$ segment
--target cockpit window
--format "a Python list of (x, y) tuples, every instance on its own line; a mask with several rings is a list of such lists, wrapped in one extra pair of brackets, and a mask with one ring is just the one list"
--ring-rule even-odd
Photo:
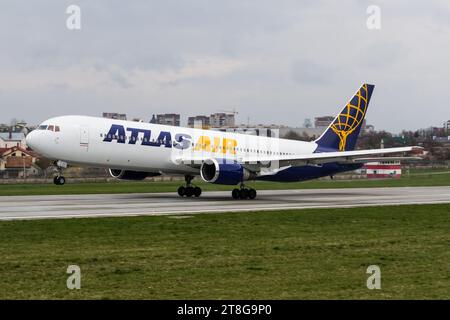
[(38, 126), (37, 130), (46, 130), (56, 132), (60, 132), (60, 126), (52, 125), (42, 125)]

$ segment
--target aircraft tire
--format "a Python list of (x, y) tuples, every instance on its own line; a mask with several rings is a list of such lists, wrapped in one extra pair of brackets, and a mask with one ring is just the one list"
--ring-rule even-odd
[(194, 188), (192, 187), (188, 187), (185, 189), (185, 193), (186, 197), (190, 197), (194, 195)]
[(182, 197), (184, 196), (186, 192), (186, 188), (184, 186), (180, 186), (178, 189), (178, 194), (181, 198)]
[(236, 200), (240, 198), (240, 194), (239, 189), (236, 188), (232, 190), (232, 198)]
[(239, 198), (242, 199), (247, 199), (249, 194), (248, 189), (244, 188), (243, 188), (239, 190)]
[(202, 192), (201, 188), (197, 187), (195, 187), (193, 191), (194, 196), (196, 197), (200, 197), (200, 196)]
[(248, 194), (248, 198), (252, 200), (256, 198), (257, 194), (256, 190), (254, 189), (249, 189)]
[(64, 185), (66, 181), (65, 177), (61, 176), (57, 177), (56, 176), (57, 185)]

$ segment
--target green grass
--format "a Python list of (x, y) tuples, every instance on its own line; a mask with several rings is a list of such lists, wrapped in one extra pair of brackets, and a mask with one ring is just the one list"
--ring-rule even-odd
[[(71, 299), (91, 298), (182, 299), (359, 299), (410, 298), (417, 299), (450, 299), (450, 204), (339, 209), (324, 209), (244, 213), (204, 214), (185, 218), (163, 217), (140, 217), (73, 219), (0, 222), (0, 299), (32, 298)], [(80, 265), (82, 274), (81, 290), (67, 290), (66, 285), (66, 269), (69, 264)], [(382, 290), (368, 290), (366, 268), (374, 264), (381, 267)]]
[[(0, 195), (40, 195), (63, 194), (90, 194), (123, 193), (141, 193), (164, 192), (174, 192), (183, 182), (127, 182), (119, 181), (106, 183), (101, 182), (91, 183), (69, 183), (63, 186), (56, 186), (52, 184), (28, 184), (0, 185)], [(329, 188), (378, 187), (431, 186), (450, 186), (450, 172), (442, 174), (412, 174), (408, 177), (404, 177), (400, 179), (392, 179), (372, 180), (368, 179), (356, 180), (315, 180), (303, 182), (288, 183), (266, 182), (249, 182), (248, 185), (252, 186), (259, 190), (272, 189), (306, 189)], [(223, 190), (230, 190), (234, 187), (228, 186), (210, 184), (198, 181), (198, 177), (194, 182), (201, 187), (204, 191)]]
[[(411, 174), (415, 175), (432, 174), (439, 174), (443, 173), (450, 174), (450, 172), (449, 168), (443, 167), (437, 167), (435, 168), (413, 168), (409, 169), (410, 173)], [(403, 169), (403, 172), (406, 173), (407, 171), (407, 169)]]

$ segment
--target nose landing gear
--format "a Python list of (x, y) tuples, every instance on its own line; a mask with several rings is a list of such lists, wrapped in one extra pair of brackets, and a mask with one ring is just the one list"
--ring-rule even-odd
[(57, 185), (64, 185), (66, 181), (65, 177), (63, 176), (55, 176), (53, 180), (54, 184)]
[(200, 187), (195, 186), (191, 184), (191, 182), (194, 177), (192, 176), (186, 175), (185, 178), (186, 183), (185, 186), (181, 186), (178, 188), (178, 192), (179, 196), (184, 197), (184, 196), (188, 197), (192, 197), (193, 196), (198, 197), (201, 195), (202, 191)]
[(53, 167), (56, 172), (56, 176), (54, 177), (53, 181), (55, 185), (63, 185), (66, 183), (66, 179), (65, 178), (62, 174), (63, 169), (67, 168), (67, 163), (64, 162), (59, 160), (53, 163)]

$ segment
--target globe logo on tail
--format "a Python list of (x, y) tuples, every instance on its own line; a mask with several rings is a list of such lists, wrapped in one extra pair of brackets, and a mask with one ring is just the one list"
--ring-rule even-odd
[(345, 151), (346, 148), (347, 138), (350, 135), (360, 126), (364, 119), (367, 108), (368, 103), (368, 89), (367, 84), (364, 84), (356, 94), (352, 100), (348, 103), (342, 111), (331, 126), (332, 131), (338, 136), (340, 140), (339, 145), (339, 151)]

